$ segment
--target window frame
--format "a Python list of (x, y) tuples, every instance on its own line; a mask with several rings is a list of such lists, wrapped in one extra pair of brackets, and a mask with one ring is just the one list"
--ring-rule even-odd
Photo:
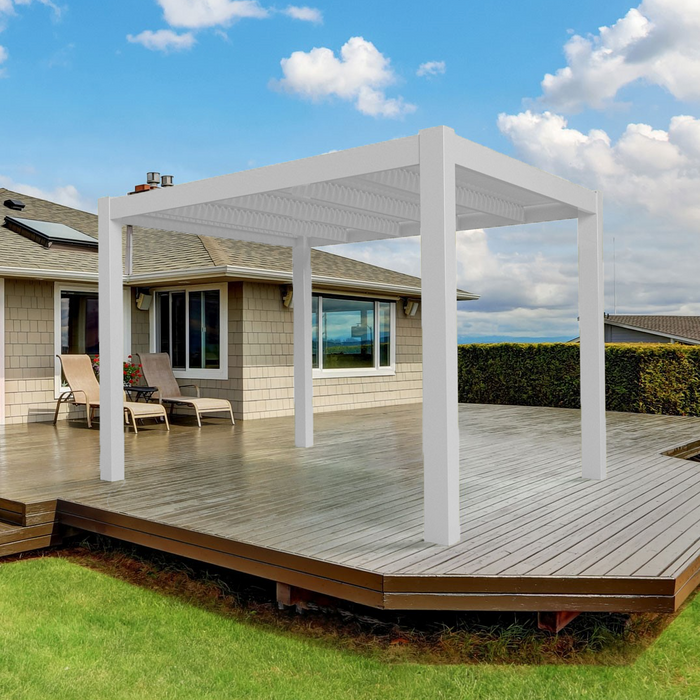
[[(311, 295), (318, 298), (318, 310), (317, 314), (318, 330), (318, 348), (319, 368), (312, 368), (312, 375), (313, 379), (322, 378), (344, 378), (390, 376), (396, 376), (396, 326), (397, 304), (396, 299), (391, 299), (322, 293), (318, 292)], [(330, 298), (364, 301), (372, 301), (374, 305), (374, 322), (373, 343), (374, 367), (351, 369), (344, 368), (338, 369), (326, 369), (322, 367), (323, 357), (323, 340), (321, 328), (321, 320), (323, 312), (323, 296)], [(381, 336), (379, 332), (380, 316), (379, 308), (380, 303), (390, 303), (390, 364), (386, 366), (380, 366), (380, 354), (378, 346)]]
[[(53, 325), (54, 337), (54, 398), (58, 399), (68, 388), (61, 383), (61, 367), (57, 355), (61, 354), (62, 349), (61, 342), (61, 298), (62, 292), (95, 292), (99, 297), (99, 288), (97, 284), (61, 282), (55, 281), (54, 286), (54, 321)], [(124, 344), (123, 353), (125, 362), (131, 351), (131, 287), (124, 287), (123, 297), (124, 301)]]
[(158, 339), (159, 333), (157, 311), (157, 297), (159, 293), (185, 292), (186, 318), (189, 319), (190, 292), (213, 291), (219, 291), (219, 299), (220, 303), (219, 316), (220, 331), (219, 336), (219, 353), (221, 366), (217, 369), (189, 368), (190, 355), (189, 351), (190, 333), (185, 331), (185, 355), (188, 366), (186, 369), (173, 369), (174, 377), (185, 379), (205, 379), (228, 380), (228, 338), (229, 334), (228, 323), (228, 284), (223, 282), (218, 284), (182, 285), (152, 288), (153, 299), (149, 311), (149, 347), (151, 352), (158, 352)]

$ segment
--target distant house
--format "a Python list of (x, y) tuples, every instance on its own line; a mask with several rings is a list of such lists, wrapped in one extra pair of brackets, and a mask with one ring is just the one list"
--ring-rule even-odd
[[(293, 312), (291, 248), (133, 227), (133, 270), (124, 279), (125, 356), (142, 352), (169, 352), (177, 378), (200, 385), (204, 396), (227, 398), (232, 402), (237, 418), (249, 419), (293, 414)], [(0, 188), (0, 307), (4, 309), (0, 323), (0, 389), (0, 424), (51, 420), (61, 382), (57, 353), (99, 353), (97, 302), (97, 216)], [(312, 250), (314, 409), (324, 411), (403, 404), (422, 400), (420, 279), (318, 250)], [(477, 296), (460, 290), (458, 299), (473, 299)]]
[(700, 316), (642, 315), (605, 315), (605, 342), (612, 343), (667, 343), (700, 344)]

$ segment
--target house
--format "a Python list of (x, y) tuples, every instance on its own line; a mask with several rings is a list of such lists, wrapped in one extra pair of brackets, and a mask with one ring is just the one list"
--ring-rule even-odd
[[(131, 270), (124, 280), (125, 357), (142, 352), (168, 351), (178, 379), (199, 384), (204, 395), (231, 400), (237, 420), (293, 414), (293, 336), (292, 253), (287, 247), (133, 227), (133, 254), (124, 253)], [(60, 353), (98, 353), (97, 238), (98, 221), (96, 215), (0, 188), (0, 242), (3, 252), (0, 268), (0, 296), (4, 310), (4, 342), (0, 348), (0, 388), (4, 382), (4, 422), (8, 424), (51, 420), (61, 385), (60, 371), (55, 356)], [(421, 400), (421, 360), (420, 279), (319, 250), (312, 250), (314, 411), (324, 411), (414, 403)], [(458, 299), (473, 299), (477, 296), (460, 290)]]
[(700, 316), (642, 315), (612, 315), (606, 314), (604, 321), (605, 343), (665, 343), (700, 344)]

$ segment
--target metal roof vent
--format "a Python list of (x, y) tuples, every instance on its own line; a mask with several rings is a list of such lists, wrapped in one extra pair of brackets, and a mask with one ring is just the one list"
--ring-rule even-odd
[(154, 186), (160, 185), (160, 172), (147, 172), (147, 184)]
[(18, 211), (22, 211), (25, 207), (25, 205), (22, 201), (14, 199), (8, 199), (4, 201), (4, 206), (10, 209)]
[(164, 187), (172, 187), (173, 185), (173, 176), (171, 175), (163, 175), (161, 179), (161, 186)]

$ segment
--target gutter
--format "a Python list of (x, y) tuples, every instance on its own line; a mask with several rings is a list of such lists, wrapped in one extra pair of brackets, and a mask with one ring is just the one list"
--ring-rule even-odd
[[(204, 280), (214, 277), (224, 277), (245, 280), (274, 282), (292, 284), (292, 272), (225, 265), (221, 266), (124, 275), (124, 284), (128, 286), (143, 286), (173, 282)], [(402, 296), (421, 297), (421, 287), (406, 286), (377, 282), (371, 282), (317, 275), (312, 275), (312, 282), (320, 286), (324, 285), (346, 289), (382, 292)], [(83, 272), (49, 269), (0, 267), (0, 277), (44, 280), (53, 280), (97, 283), (99, 278), (97, 272)], [(480, 296), (469, 292), (458, 291), (457, 296), (458, 301), (475, 300)]]
[(0, 267), (0, 277), (5, 278), (14, 278), (44, 280), (61, 280), (81, 282), (98, 282), (98, 272), (82, 272), (51, 269)]
[[(133, 274), (124, 278), (125, 283), (134, 286), (172, 282), (180, 282), (184, 279), (189, 280), (199, 280), (215, 277), (226, 277), (246, 280), (276, 282), (292, 284), (292, 272), (226, 265), (213, 267), (178, 270), (150, 273)], [(405, 286), (386, 283), (365, 281), (317, 275), (312, 275), (312, 282), (316, 284), (351, 289), (378, 291), (399, 295), (420, 297), (422, 288), (414, 286)], [(459, 291), (457, 295), (458, 300), (474, 300), (480, 296), (469, 292)]]

